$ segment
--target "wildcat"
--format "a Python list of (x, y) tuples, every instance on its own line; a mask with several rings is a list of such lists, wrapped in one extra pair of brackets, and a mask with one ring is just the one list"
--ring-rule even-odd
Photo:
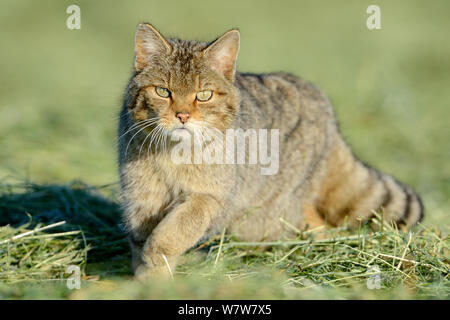
[[(132, 251), (132, 266), (137, 278), (153, 274), (167, 273), (169, 267), (174, 269), (178, 257), (205, 237), (221, 232), (225, 229), (240, 239), (250, 241), (274, 240), (293, 236), (292, 230), (279, 218), (300, 229), (313, 228), (323, 225), (338, 226), (343, 224), (358, 225), (359, 219), (370, 220), (373, 210), (382, 210), (385, 219), (409, 228), (423, 218), (423, 207), (419, 196), (409, 187), (365, 164), (356, 158), (340, 134), (332, 106), (326, 96), (316, 87), (300, 78), (284, 73), (262, 74), (246, 74), (236, 72), (235, 67), (239, 49), (240, 35), (239, 30), (231, 30), (210, 43), (165, 38), (150, 24), (143, 23), (138, 26), (135, 38), (135, 52), (134, 71), (127, 88), (119, 122), (119, 164), (123, 201), (124, 221)], [(179, 141), (206, 128), (213, 128), (221, 132), (231, 128), (253, 129), (279, 128), (279, 168), (276, 175), (261, 175), (258, 165), (235, 164), (174, 164), (170, 151), (174, 146), (171, 137), (176, 136)]]

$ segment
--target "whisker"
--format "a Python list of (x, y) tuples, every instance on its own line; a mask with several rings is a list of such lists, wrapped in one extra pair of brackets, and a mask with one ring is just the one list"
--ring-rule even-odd
[(160, 144), (162, 140), (162, 137), (163, 129), (161, 126), (161, 130), (158, 133), (158, 137), (156, 149), (160, 148)]
[(151, 123), (149, 124), (147, 124), (134, 134), (130, 140), (129, 141), (126, 148), (125, 153), (125, 157), (126, 157), (128, 149), (132, 140), (133, 140), (135, 136), (145, 129), (151, 126), (153, 124)]
[[(198, 129), (194, 129), (193, 134), (194, 132), (194, 153), (195, 151), (195, 146), (197, 140), (200, 147), (201, 153), (203, 159), (203, 142), (201, 138), (201, 133)], [(202, 158), (201, 161), (202, 163)], [(194, 158), (195, 160), (195, 157)]]
[(163, 129), (161, 133), (161, 142), (162, 152), (166, 153), (166, 141), (167, 131)]
[(139, 154), (138, 158), (140, 159), (142, 149), (145, 144), (145, 143), (149, 136), (151, 136), (151, 135), (153, 131), (152, 131), (148, 133), (147, 134), (141, 145), (140, 149), (139, 150)]
[(156, 127), (151, 139), (150, 140), (147, 150), (147, 161), (150, 161), (150, 156), (149, 158), (150, 152), (151, 147), (157, 136), (157, 134), (162, 128), (160, 124), (158, 124), (157, 127)]
[(144, 119), (146, 120), (141, 120), (135, 123), (124, 133), (120, 136), (119, 136), (118, 140), (119, 140), (128, 133), (140, 126), (143, 125), (148, 122), (149, 123), (153, 121), (155, 121), (158, 119)]
[(168, 133), (166, 130), (164, 133), (164, 152), (168, 151), (165, 149), (168, 149), (167, 143)]
[(142, 127), (142, 125), (145, 125), (145, 120), (144, 122), (137, 124), (135, 124), (131, 127), (124, 133), (118, 137), (118, 141), (119, 140), (125, 136), (127, 134), (134, 130)]

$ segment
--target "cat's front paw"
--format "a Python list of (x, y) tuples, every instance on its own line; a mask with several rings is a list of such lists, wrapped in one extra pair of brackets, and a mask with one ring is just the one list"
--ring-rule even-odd
[(144, 262), (135, 268), (135, 279), (139, 281), (145, 281), (149, 279), (173, 278), (173, 273), (174, 263), (172, 267), (172, 265), (167, 257), (163, 254), (147, 254), (143, 260)]
[(150, 267), (144, 264), (143, 264), (136, 268), (134, 275), (135, 280), (137, 280), (141, 282), (145, 282), (149, 280), (156, 279), (156, 280), (165, 279), (169, 279), (173, 278), (172, 272), (165, 266), (152, 266)]

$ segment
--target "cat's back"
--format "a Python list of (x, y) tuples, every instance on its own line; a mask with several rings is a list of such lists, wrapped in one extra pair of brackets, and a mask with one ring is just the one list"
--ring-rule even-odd
[(254, 128), (278, 128), (282, 131), (287, 130), (293, 126), (302, 124), (317, 125), (324, 122), (335, 123), (335, 117), (330, 102), (324, 93), (313, 84), (299, 77), (286, 73), (270, 73), (266, 74), (238, 73), (236, 79), (236, 85), (239, 89), (241, 98), (241, 125), (248, 127), (252, 124)]

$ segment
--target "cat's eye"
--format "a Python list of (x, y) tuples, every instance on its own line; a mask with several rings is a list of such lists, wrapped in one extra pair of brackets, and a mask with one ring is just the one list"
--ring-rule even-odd
[(201, 91), (197, 93), (196, 98), (197, 100), (202, 102), (210, 100), (212, 96), (212, 91), (210, 90), (204, 90), (206, 91)]
[(158, 95), (164, 98), (168, 98), (170, 95), (170, 91), (168, 89), (160, 87), (156, 87), (155, 90)]

